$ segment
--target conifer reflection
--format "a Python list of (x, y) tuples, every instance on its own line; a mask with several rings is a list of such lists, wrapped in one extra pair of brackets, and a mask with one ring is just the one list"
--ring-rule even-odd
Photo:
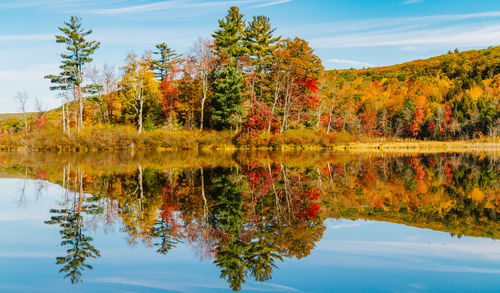
[(143, 161), (119, 168), (108, 169), (90, 168), (85, 164), (65, 168), (64, 175), (60, 175), (60, 168), (37, 164), (19, 166), (15, 163), (3, 164), (4, 171), (20, 173), (22, 177), (43, 178), (61, 185), (68, 191), (62, 202), (61, 208), (53, 210), (54, 216), (47, 223), (61, 225), (62, 245), (67, 247), (67, 256), (58, 258), (57, 262), (64, 267), (60, 269), (74, 282), (80, 281), (83, 271), (90, 268), (87, 261), (100, 255), (92, 245), (92, 238), (85, 235), (85, 231), (117, 226), (128, 235), (129, 243), (134, 244), (141, 242), (162, 254), (175, 253), (175, 247), (181, 243), (190, 246), (200, 258), (210, 259), (233, 290), (240, 290), (249, 278), (262, 282), (268, 281), (283, 259), (307, 257), (323, 235), (323, 221), (328, 218), (361, 219), (392, 222), (448, 232), (452, 235), (460, 235), (500, 238), (498, 215), (500, 208), (500, 161), (494, 157), (457, 154), (443, 155), (439, 154), (404, 157), (347, 157), (331, 155), (316, 161), (304, 155), (281, 158), (236, 155), (222, 167), (205, 160), (201, 163), (191, 160), (192, 167), (170, 165), (160, 166)]

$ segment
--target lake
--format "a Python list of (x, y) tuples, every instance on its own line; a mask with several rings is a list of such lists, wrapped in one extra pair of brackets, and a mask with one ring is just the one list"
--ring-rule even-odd
[(278, 153), (261, 152), (215, 153), (188, 152), (168, 153), (126, 153), (65, 154), (41, 153), (0, 154), (0, 292), (207, 292), (234, 291), (254, 292), (500, 292), (500, 158), (498, 154), (480, 153), (405, 155), (398, 154)]

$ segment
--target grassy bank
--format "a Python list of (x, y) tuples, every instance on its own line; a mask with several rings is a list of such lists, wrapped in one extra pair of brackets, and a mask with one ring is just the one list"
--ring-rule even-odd
[(484, 138), (475, 140), (457, 141), (426, 141), (383, 138), (375, 138), (355, 136), (348, 133), (333, 133), (327, 134), (323, 131), (310, 130), (306, 129), (288, 131), (282, 134), (271, 134), (263, 133), (242, 138), (234, 132), (228, 131), (191, 131), (183, 130), (173, 131), (161, 130), (145, 131), (139, 135), (133, 127), (121, 126), (93, 126), (81, 130), (80, 134), (66, 135), (57, 129), (50, 129), (26, 134), (22, 133), (7, 135), (0, 137), (0, 150), (7, 151), (17, 150), (44, 151), (77, 151), (162, 150), (190, 150), (194, 149), (221, 150), (253, 149), (262, 150), (330, 150), (341, 152), (417, 152), (421, 153), (430, 152), (442, 152), (487, 151), (500, 152), (500, 138)]
[(163, 130), (145, 131), (139, 134), (135, 128), (124, 126), (94, 126), (82, 129), (79, 134), (65, 135), (60, 130), (54, 129), (34, 132), (26, 134), (21, 133), (9, 135), (0, 138), (0, 149), (5, 150), (23, 149), (32, 150), (61, 151), (89, 151), (112, 150), (159, 150), (168, 149), (175, 150), (205, 148), (217, 148), (221, 149), (232, 148), (231, 142), (232, 134), (227, 132), (176, 131), (167, 131)]

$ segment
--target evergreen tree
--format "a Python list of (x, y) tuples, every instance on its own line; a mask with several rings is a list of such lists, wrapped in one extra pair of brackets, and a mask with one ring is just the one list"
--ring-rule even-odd
[(181, 61), (181, 56), (182, 55), (178, 54), (165, 43), (162, 43), (155, 46), (156, 51), (152, 51), (154, 55), (158, 55), (160, 57), (157, 59), (152, 59), (151, 65), (156, 77), (161, 81), (168, 73), (172, 69), (173, 63), (177, 63)]
[(173, 229), (166, 220), (161, 216), (160, 219), (156, 221), (155, 226), (152, 228), (151, 235), (155, 240), (154, 246), (158, 247), (157, 252), (166, 255), (171, 250), (179, 243), (182, 243), (182, 238), (173, 234)]
[[(63, 267), (58, 271), (65, 274), (64, 278), (69, 278), (72, 284), (81, 283), (83, 273), (87, 270), (91, 270), (94, 268), (87, 263), (87, 259), (100, 257), (100, 253), (92, 244), (93, 238), (84, 234), (84, 215), (97, 215), (103, 212), (102, 208), (95, 203), (99, 199), (98, 197), (82, 198), (83, 190), (81, 188), (79, 197), (67, 198), (65, 204), (69, 208), (57, 209), (51, 209), (50, 211), (53, 215), (50, 220), (44, 223), (51, 225), (59, 225), (61, 229), (59, 233), (62, 239), (60, 245), (67, 248), (66, 255), (56, 258), (56, 264)], [(82, 175), (79, 175), (80, 182), (82, 182)]]
[(228, 128), (230, 121), (230, 117), (234, 114), (240, 113), (240, 104), (243, 100), (242, 90), (243, 86), (243, 76), (239, 68), (234, 65), (230, 65), (218, 72), (216, 81), (213, 85), (214, 96), (212, 98), (211, 103), (213, 111), (212, 116), (216, 124), (216, 128), (219, 129)]
[(247, 276), (248, 272), (248, 267), (245, 257), (245, 253), (248, 248), (248, 244), (243, 243), (240, 237), (244, 227), (244, 211), (243, 206), (244, 200), (241, 193), (243, 188), (240, 184), (231, 182), (231, 178), (227, 174), (222, 174), (213, 180), (211, 193), (214, 197), (215, 205), (211, 213), (210, 218), (211, 224), (215, 231), (220, 231), (228, 235), (228, 238), (223, 240), (216, 248), (216, 257), (213, 263), (221, 270), (220, 279), (226, 279), (230, 286), (235, 291), (239, 291)]
[(261, 15), (257, 16), (254, 16), (252, 22), (250, 22), (245, 32), (245, 45), (248, 49), (248, 53), (252, 61), (257, 78), (255, 82), (253, 91), (260, 100), (271, 103), (271, 92), (265, 89), (270, 87), (270, 78), (265, 74), (269, 73), (273, 60), (273, 51), (277, 48), (280, 37), (274, 37), (273, 34), (275, 29), (271, 28), (269, 18)]
[(44, 78), (50, 79), (54, 83), (60, 85), (50, 89), (63, 89), (61, 84), (71, 85), (74, 91), (75, 98), (77, 98), (79, 102), (78, 121), (78, 130), (83, 126), (83, 99), (81, 86), (83, 82), (83, 70), (84, 65), (93, 61), (91, 56), (100, 45), (100, 43), (96, 41), (87, 41), (86, 37), (92, 33), (92, 30), (87, 30), (82, 27), (81, 18), (72, 15), (69, 22), (64, 22), (65, 26), (58, 29), (62, 32), (62, 35), (56, 35), (56, 42), (61, 43), (66, 45), (66, 52), (61, 54), (62, 60), (60, 67), (62, 71), (59, 75), (49, 75)]
[(277, 46), (277, 43), (281, 37), (274, 37), (273, 34), (275, 29), (271, 28), (269, 18), (265, 16), (260, 15), (258, 16), (254, 16), (252, 22), (250, 22), (245, 32), (245, 43), (249, 54), (255, 64), (257, 73), (262, 73), (269, 68), (273, 58), (272, 53)]
[(244, 15), (239, 13), (239, 7), (233, 6), (228, 11), (228, 13), (224, 19), (219, 20), (219, 28), (212, 34), (216, 47), (216, 52), (223, 60), (228, 58), (232, 61), (246, 54), (249, 50), (244, 46), (245, 28), (245, 22), (243, 19)]

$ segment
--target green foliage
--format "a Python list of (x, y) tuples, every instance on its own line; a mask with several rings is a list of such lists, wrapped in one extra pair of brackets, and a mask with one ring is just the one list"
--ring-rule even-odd
[(179, 63), (181, 60), (181, 55), (178, 54), (165, 43), (155, 45), (156, 50), (153, 51), (153, 55), (158, 55), (158, 59), (151, 60), (152, 69), (155, 73), (156, 78), (161, 81), (164, 79), (167, 74), (171, 69), (174, 63)]
[(245, 46), (244, 37), (245, 39), (245, 22), (243, 19), (244, 15), (239, 12), (239, 8), (235, 6), (231, 6), (228, 12), (224, 19), (219, 19), (219, 28), (212, 34), (218, 55), (224, 59), (229, 58), (234, 61), (248, 52), (248, 50)]
[(252, 21), (249, 24), (245, 32), (245, 42), (250, 57), (254, 58), (253, 64), (257, 67), (256, 71), (259, 73), (269, 69), (273, 60), (272, 52), (277, 48), (277, 44), (281, 37), (274, 37), (273, 34), (275, 30), (271, 27), (269, 18), (262, 15), (258, 16), (254, 16)]
[(83, 80), (82, 69), (84, 65), (93, 61), (91, 56), (100, 45), (100, 43), (96, 41), (89, 41), (85, 38), (92, 33), (92, 30), (86, 30), (82, 27), (81, 18), (72, 15), (69, 22), (65, 22), (65, 27), (58, 27), (62, 34), (56, 36), (56, 42), (61, 43), (66, 45), (66, 53), (61, 53), (62, 60), (60, 68), (63, 71), (58, 75), (51, 75), (45, 76), (53, 83), (58, 84), (50, 89), (64, 89), (69, 85), (80, 86)]
[(222, 129), (229, 128), (230, 124), (230, 119), (233, 114), (240, 114), (240, 104), (243, 100), (243, 96), (242, 92), (243, 86), (243, 76), (239, 68), (233, 65), (229, 65), (216, 74), (216, 81), (213, 85), (213, 90), (214, 94), (211, 100), (212, 112), (212, 117), (216, 124), (216, 129)]
[[(83, 232), (83, 217), (80, 212), (74, 209), (53, 209), (49, 212), (56, 214), (45, 224), (58, 224), (61, 228), (60, 233), (62, 238), (61, 245), (68, 247), (65, 256), (57, 257), (56, 265), (63, 265), (59, 272), (65, 274), (64, 278), (69, 278), (72, 284), (80, 283), (82, 280), (82, 275), (85, 270), (93, 270), (92, 266), (86, 263), (88, 258), (96, 258), (100, 257), (100, 253), (92, 244), (93, 238), (85, 235)], [(85, 213), (94, 215), (102, 213), (102, 209), (95, 204), (89, 201), (89, 199), (82, 200)], [(71, 203), (75, 206), (77, 204)]]

